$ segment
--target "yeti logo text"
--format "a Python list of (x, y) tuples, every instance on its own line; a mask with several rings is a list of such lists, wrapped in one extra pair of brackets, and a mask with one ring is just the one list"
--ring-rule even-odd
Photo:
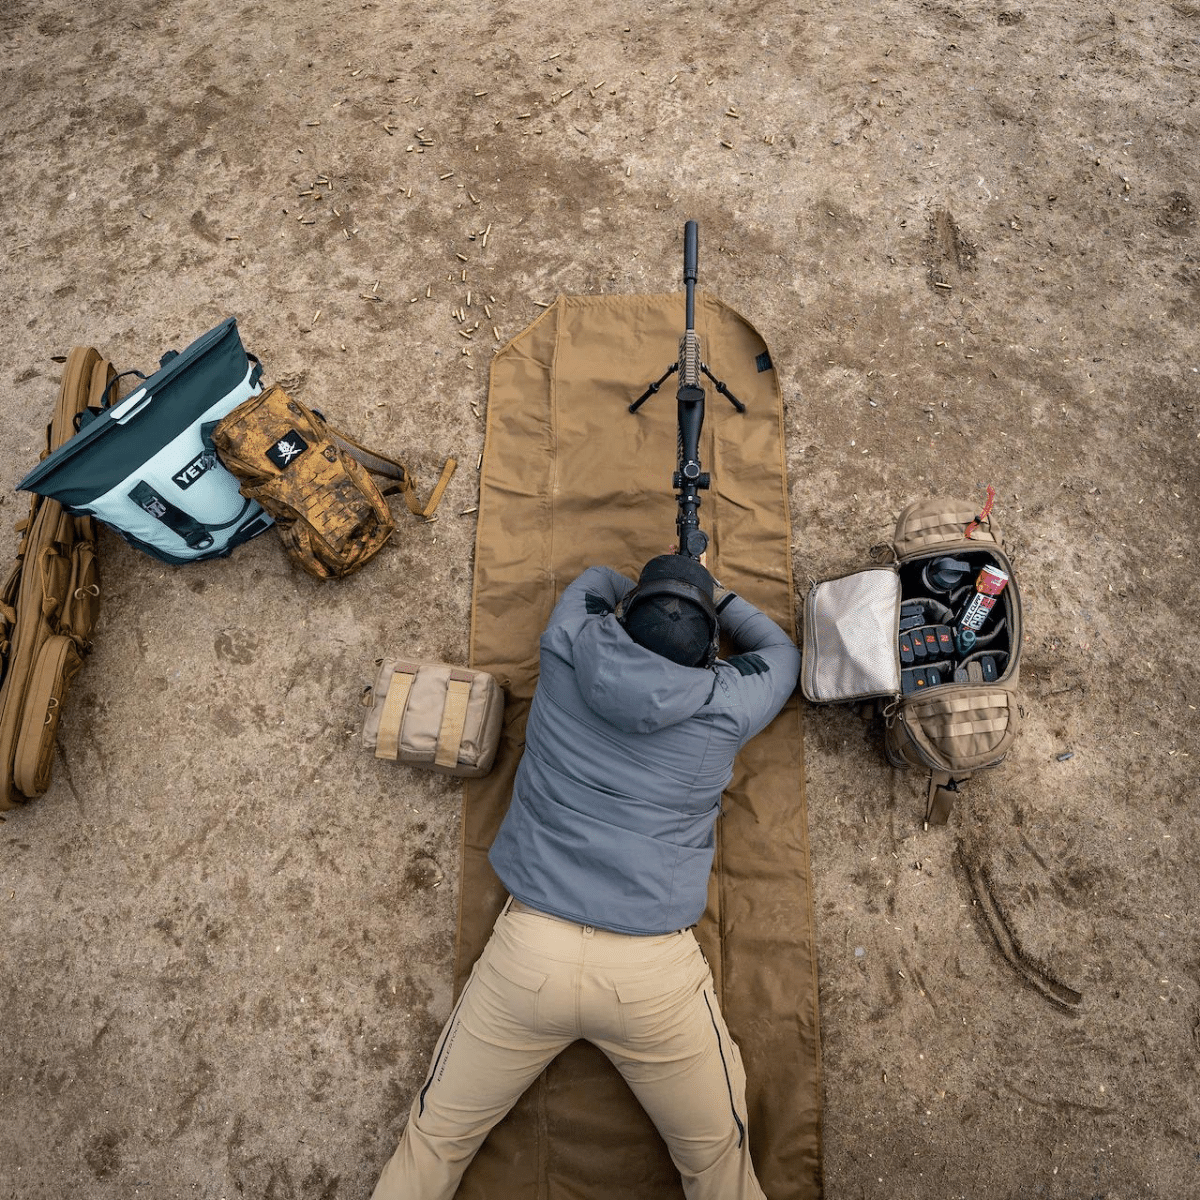
[(216, 457), (211, 451), (205, 450), (183, 468), (172, 476), (172, 480), (180, 490), (186, 490), (206, 473), (217, 465)]
[(294, 430), (290, 430), (287, 434), (275, 441), (266, 451), (266, 455), (279, 470), (284, 470), (297, 458), (309, 448), (307, 443), (301, 435)]

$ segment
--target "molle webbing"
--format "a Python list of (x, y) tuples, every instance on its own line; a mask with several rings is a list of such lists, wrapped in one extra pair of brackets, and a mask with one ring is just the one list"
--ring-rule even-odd
[(439, 734), (435, 761), (439, 766), (452, 767), (457, 763), (464, 730), (471, 687), (471, 676), (464, 672), (452, 671), (447, 690), (446, 702)]

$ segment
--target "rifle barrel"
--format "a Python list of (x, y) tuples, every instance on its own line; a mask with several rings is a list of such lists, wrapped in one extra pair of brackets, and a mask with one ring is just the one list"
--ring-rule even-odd
[(688, 220), (685, 224), (684, 269), (684, 279), (686, 295), (686, 330), (694, 330), (694, 293), (698, 271), (698, 226), (696, 220)]

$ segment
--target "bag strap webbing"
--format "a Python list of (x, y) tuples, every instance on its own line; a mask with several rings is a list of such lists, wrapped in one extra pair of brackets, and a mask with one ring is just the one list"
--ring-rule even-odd
[(411, 481), (407, 470), (401, 463), (379, 452), (369, 449), (325, 421), (325, 431), (334, 443), (358, 461), (371, 473), (399, 482), (403, 486), (411, 486)]
[(926, 825), (946, 825), (955, 799), (960, 791), (960, 785), (966, 782), (966, 779), (955, 779), (946, 772), (932, 770), (930, 774), (925, 821)]
[[(455, 458), (448, 458), (444, 466), (438, 482), (423, 508), (417, 496), (414, 483), (410, 473), (398, 484), (383, 489), (383, 495), (388, 496), (398, 494), (402, 495), (410, 512), (425, 519), (430, 519), (437, 508), (448, 484), (455, 471), (457, 464)], [(355, 451), (352, 455), (366, 466), (368, 465)]]
[(449, 482), (455, 471), (457, 464), (455, 458), (448, 458), (443, 467), (441, 475), (431, 494), (429, 499), (419, 515), (427, 519), (432, 516), (439, 504)]
[(470, 677), (463, 678), (452, 672), (446, 699), (434, 763), (445, 768), (455, 767), (458, 763), (460, 748), (466, 720), (471, 684)]
[[(165, 498), (145, 480), (139, 480), (127, 496), (140, 508), (180, 537), (191, 550), (206, 549), (212, 546), (215, 540), (209, 528)], [(244, 503), (239, 518), (245, 511), (249, 503)]]
[(1004, 688), (993, 688), (983, 692), (978, 692), (957, 695), (948, 699), (935, 701), (932, 694), (925, 704), (932, 708), (936, 704), (935, 712), (939, 714), (957, 714), (966, 713), (984, 708), (991, 708), (995, 709), (1007, 707), (1010, 701), (1010, 693)]
[(426, 504), (422, 506), (416, 494), (415, 485), (410, 472), (401, 463), (375, 450), (368, 448), (334, 427), (322, 417), (326, 432), (333, 442), (357, 461), (371, 473), (395, 481), (397, 486), (384, 489), (384, 495), (401, 494), (411, 512), (426, 519), (432, 516), (439, 504), (447, 486), (456, 469), (457, 463), (453, 457), (447, 459), (438, 482)]
[(998, 732), (1007, 729), (1010, 723), (1007, 713), (999, 717), (968, 721), (956, 721), (937, 726), (937, 732), (939, 736), (948, 737), (971, 736), (976, 734)]
[(391, 678), (381, 715), (374, 756), (395, 761), (399, 753), (400, 731), (417, 669), (413, 664), (398, 664)]

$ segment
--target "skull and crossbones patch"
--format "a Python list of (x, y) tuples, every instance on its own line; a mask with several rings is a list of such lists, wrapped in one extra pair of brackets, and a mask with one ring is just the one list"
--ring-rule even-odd
[(290, 430), (287, 434), (275, 441), (266, 451), (267, 456), (281, 471), (289, 466), (308, 449), (308, 445), (302, 437), (294, 430)]

